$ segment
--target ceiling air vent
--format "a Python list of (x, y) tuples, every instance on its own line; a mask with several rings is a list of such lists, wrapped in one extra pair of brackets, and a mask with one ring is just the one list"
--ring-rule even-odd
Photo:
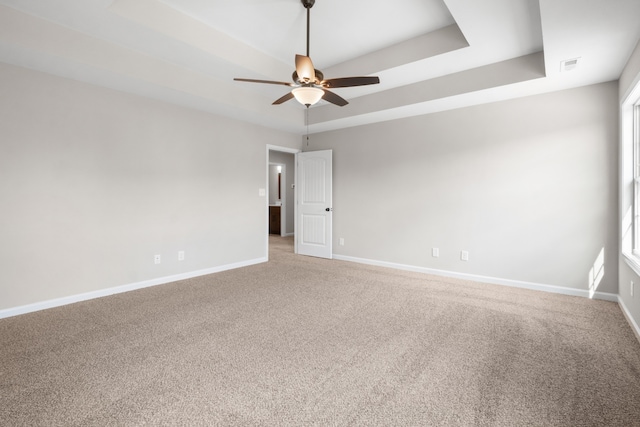
[(563, 72), (571, 71), (577, 68), (580, 58), (572, 58), (574, 59), (569, 59), (562, 61), (561, 62), (561, 67), (560, 71)]

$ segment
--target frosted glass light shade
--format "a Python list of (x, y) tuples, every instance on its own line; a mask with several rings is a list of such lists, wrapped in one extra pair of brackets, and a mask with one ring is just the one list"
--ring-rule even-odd
[(308, 106), (313, 105), (321, 99), (324, 94), (323, 90), (315, 87), (303, 86), (304, 87), (299, 87), (292, 90), (292, 94), (293, 94), (297, 101), (304, 105)]

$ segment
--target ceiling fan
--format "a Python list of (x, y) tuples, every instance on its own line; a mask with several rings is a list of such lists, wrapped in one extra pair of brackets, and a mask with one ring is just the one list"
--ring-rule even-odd
[(348, 104), (346, 100), (328, 89), (350, 87), (377, 84), (381, 81), (375, 76), (351, 77), (334, 78), (325, 80), (323, 73), (319, 70), (315, 69), (309, 55), (309, 32), (310, 10), (313, 6), (316, 0), (301, 0), (302, 5), (306, 8), (307, 12), (306, 56), (295, 54), (295, 70), (292, 76), (293, 83), (282, 82), (266, 80), (261, 80), (238, 78), (233, 78), (236, 81), (271, 84), (288, 86), (293, 88), (290, 92), (273, 102), (273, 105), (279, 105), (295, 97), (299, 102), (307, 107), (313, 105), (322, 99), (338, 106), (344, 106)]

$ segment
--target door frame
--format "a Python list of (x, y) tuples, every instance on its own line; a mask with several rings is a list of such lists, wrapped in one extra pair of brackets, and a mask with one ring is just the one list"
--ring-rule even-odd
[[(268, 144), (266, 146), (265, 184), (266, 193), (265, 202), (265, 211), (263, 216), (265, 220), (266, 229), (265, 238), (265, 253), (268, 260), (269, 254), (269, 214), (268, 216), (269, 208), (269, 199), (268, 195), (269, 183), (269, 167), (270, 163), (269, 152), (274, 151), (297, 155), (295, 154), (299, 153), (303, 150), (287, 147)], [(296, 195), (294, 190), (294, 201), (287, 201), (287, 203), (294, 203), (294, 253), (297, 253), (297, 240), (295, 236), (297, 212), (297, 204), (295, 199)], [(294, 169), (293, 173), (294, 183), (297, 183), (297, 164), (294, 159)]]

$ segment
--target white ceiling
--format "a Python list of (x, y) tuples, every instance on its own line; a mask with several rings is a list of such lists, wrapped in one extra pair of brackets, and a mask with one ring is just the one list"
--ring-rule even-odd
[[(313, 133), (614, 80), (618, 78), (640, 36), (640, 0), (396, 0), (392, 2), (353, 0), (317, 0), (311, 11), (310, 57), (327, 78), (376, 74), (382, 80), (380, 85), (334, 90), (351, 103), (343, 108), (322, 102), (309, 109), (309, 131)], [(293, 100), (275, 107), (270, 104), (289, 90), (283, 86), (235, 82), (232, 77), (290, 81), (295, 54), (306, 52), (306, 11), (299, 0), (0, 0), (0, 61), (296, 133), (306, 133), (304, 107)], [(561, 73), (560, 62), (579, 57), (577, 69)]]
[[(390, 3), (385, 7), (371, 7), (371, 1), (361, 0), (318, 0), (311, 10), (310, 54), (317, 63), (325, 68), (443, 27), (455, 23), (443, 1), (405, 0), (396, 0), (392, 8)], [(167, 5), (287, 64), (292, 64), (295, 53), (306, 54), (306, 10), (299, 0), (266, 1), (262, 0), (242, 1), (216, 0), (159, 0)], [(389, 30), (389, 23), (402, 23)]]

